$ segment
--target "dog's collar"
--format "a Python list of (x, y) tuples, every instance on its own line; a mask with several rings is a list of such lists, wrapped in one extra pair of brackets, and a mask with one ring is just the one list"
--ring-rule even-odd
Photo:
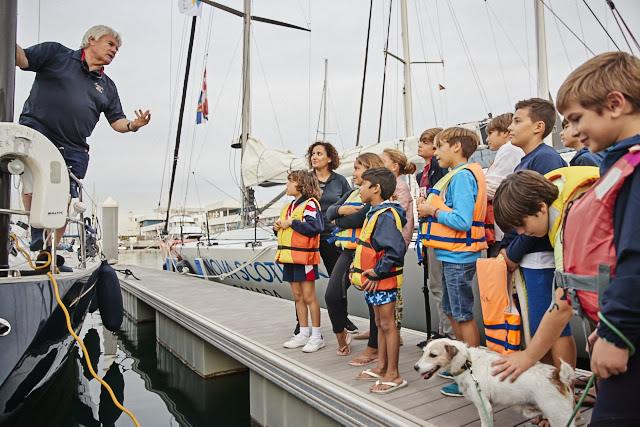
[(472, 372), (472, 365), (471, 361), (467, 359), (461, 368), (461, 369), (459, 372), (455, 373), (451, 372), (451, 375), (455, 377), (456, 376), (460, 375), (466, 371), (466, 370), (470, 370), (468, 371)]

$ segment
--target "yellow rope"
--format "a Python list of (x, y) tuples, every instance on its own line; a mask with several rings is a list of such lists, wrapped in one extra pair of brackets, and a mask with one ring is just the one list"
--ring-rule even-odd
[(131, 419), (136, 427), (140, 427), (140, 425), (135, 416), (135, 415), (122, 405), (118, 401), (110, 386), (101, 378), (95, 373), (87, 350), (81, 338), (77, 336), (72, 327), (68, 310), (61, 300), (56, 280), (52, 273), (48, 272), (47, 274), (52, 284), (57, 302), (61, 309), (62, 309), (65, 316), (67, 328), (69, 332), (80, 346), (82, 350), (91, 374), (108, 392), (115, 406), (127, 414)]
[(40, 266), (33, 265), (33, 261), (29, 253), (23, 248), (21, 246), (17, 237), (14, 233), (10, 233), (10, 237), (14, 242), (18, 251), (20, 252), (27, 261), (31, 268), (35, 270), (44, 269), (48, 267), (52, 261), (52, 257), (50, 252), (44, 252), (47, 254), (48, 258), (47, 262)]

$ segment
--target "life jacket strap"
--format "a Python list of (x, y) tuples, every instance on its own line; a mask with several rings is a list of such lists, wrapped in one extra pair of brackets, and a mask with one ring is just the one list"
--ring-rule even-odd
[[(398, 276), (403, 274), (403, 270), (400, 266), (396, 271), (385, 273), (378, 277), (373, 280), (381, 280), (389, 278)], [(351, 267), (350, 272), (355, 273), (360, 273), (360, 274), (364, 272), (364, 270), (355, 267)]]
[(277, 249), (280, 250), (288, 250), (302, 252), (319, 252), (319, 248), (303, 248), (288, 246), (282, 245), (278, 245)]

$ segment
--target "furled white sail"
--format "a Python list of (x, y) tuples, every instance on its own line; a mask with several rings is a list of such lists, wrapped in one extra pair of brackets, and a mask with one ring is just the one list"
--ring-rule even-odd
[[(250, 138), (245, 146), (242, 164), (242, 171), (245, 186), (261, 186), (266, 187), (286, 183), (289, 170), (308, 169), (307, 159), (303, 156), (297, 155), (287, 150), (280, 150), (268, 147), (256, 139)], [(360, 153), (371, 152), (378, 154), (382, 153), (384, 149), (395, 148), (404, 152), (411, 161), (417, 164), (424, 162), (417, 155), (417, 136), (409, 138), (357, 147), (340, 153), (341, 162), (339, 168), (335, 171), (347, 177), (351, 177), (353, 169), (353, 163)]]
[[(258, 186), (267, 187), (286, 183), (289, 171), (299, 169), (308, 169), (308, 162), (304, 156), (297, 155), (288, 150), (281, 150), (268, 147), (254, 138), (250, 137), (245, 145), (241, 168), (244, 186)], [(408, 159), (419, 167), (424, 164), (424, 160), (417, 155), (417, 147), (418, 137), (403, 138), (364, 146), (355, 147), (340, 153), (341, 162), (339, 168), (335, 171), (347, 177), (351, 177), (353, 169), (353, 163), (360, 153), (370, 152), (380, 154), (387, 148), (393, 148), (401, 150), (407, 155)], [(477, 132), (482, 141), (480, 127), (483, 122), (473, 122), (460, 125)]]

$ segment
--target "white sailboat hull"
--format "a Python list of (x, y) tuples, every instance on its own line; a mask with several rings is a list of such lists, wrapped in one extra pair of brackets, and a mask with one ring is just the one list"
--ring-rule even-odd
[[(282, 267), (274, 261), (277, 244), (263, 229), (258, 235), (260, 246), (252, 247), (253, 239), (248, 238), (249, 232), (253, 237), (254, 229), (244, 229), (221, 234), (233, 237), (240, 237), (236, 239), (220, 239), (213, 241), (209, 247), (203, 242), (186, 243), (176, 248), (181, 255), (195, 270), (197, 274), (216, 282), (257, 292), (274, 297), (293, 300), (289, 283), (282, 280)], [(404, 275), (404, 282), (402, 290), (404, 305), (402, 326), (421, 331), (426, 331), (426, 322), (425, 299), (423, 293), (423, 269), (418, 264), (414, 241), (412, 242), (405, 256)], [(368, 318), (368, 310), (362, 292), (351, 286), (348, 291), (348, 313), (352, 315)], [(322, 263), (319, 267), (321, 277), (316, 282), (316, 291), (321, 307), (326, 308), (324, 296), (328, 282), (328, 276), (325, 268)], [(578, 319), (574, 318), (571, 325), (576, 339), (579, 357), (586, 357), (583, 327)], [(473, 283), (475, 300), (474, 315), (483, 336), (482, 315), (477, 283)], [(439, 323), (437, 306), (432, 296), (430, 302), (432, 328), (436, 329)], [(296, 321), (292, 308), (292, 327)]]

